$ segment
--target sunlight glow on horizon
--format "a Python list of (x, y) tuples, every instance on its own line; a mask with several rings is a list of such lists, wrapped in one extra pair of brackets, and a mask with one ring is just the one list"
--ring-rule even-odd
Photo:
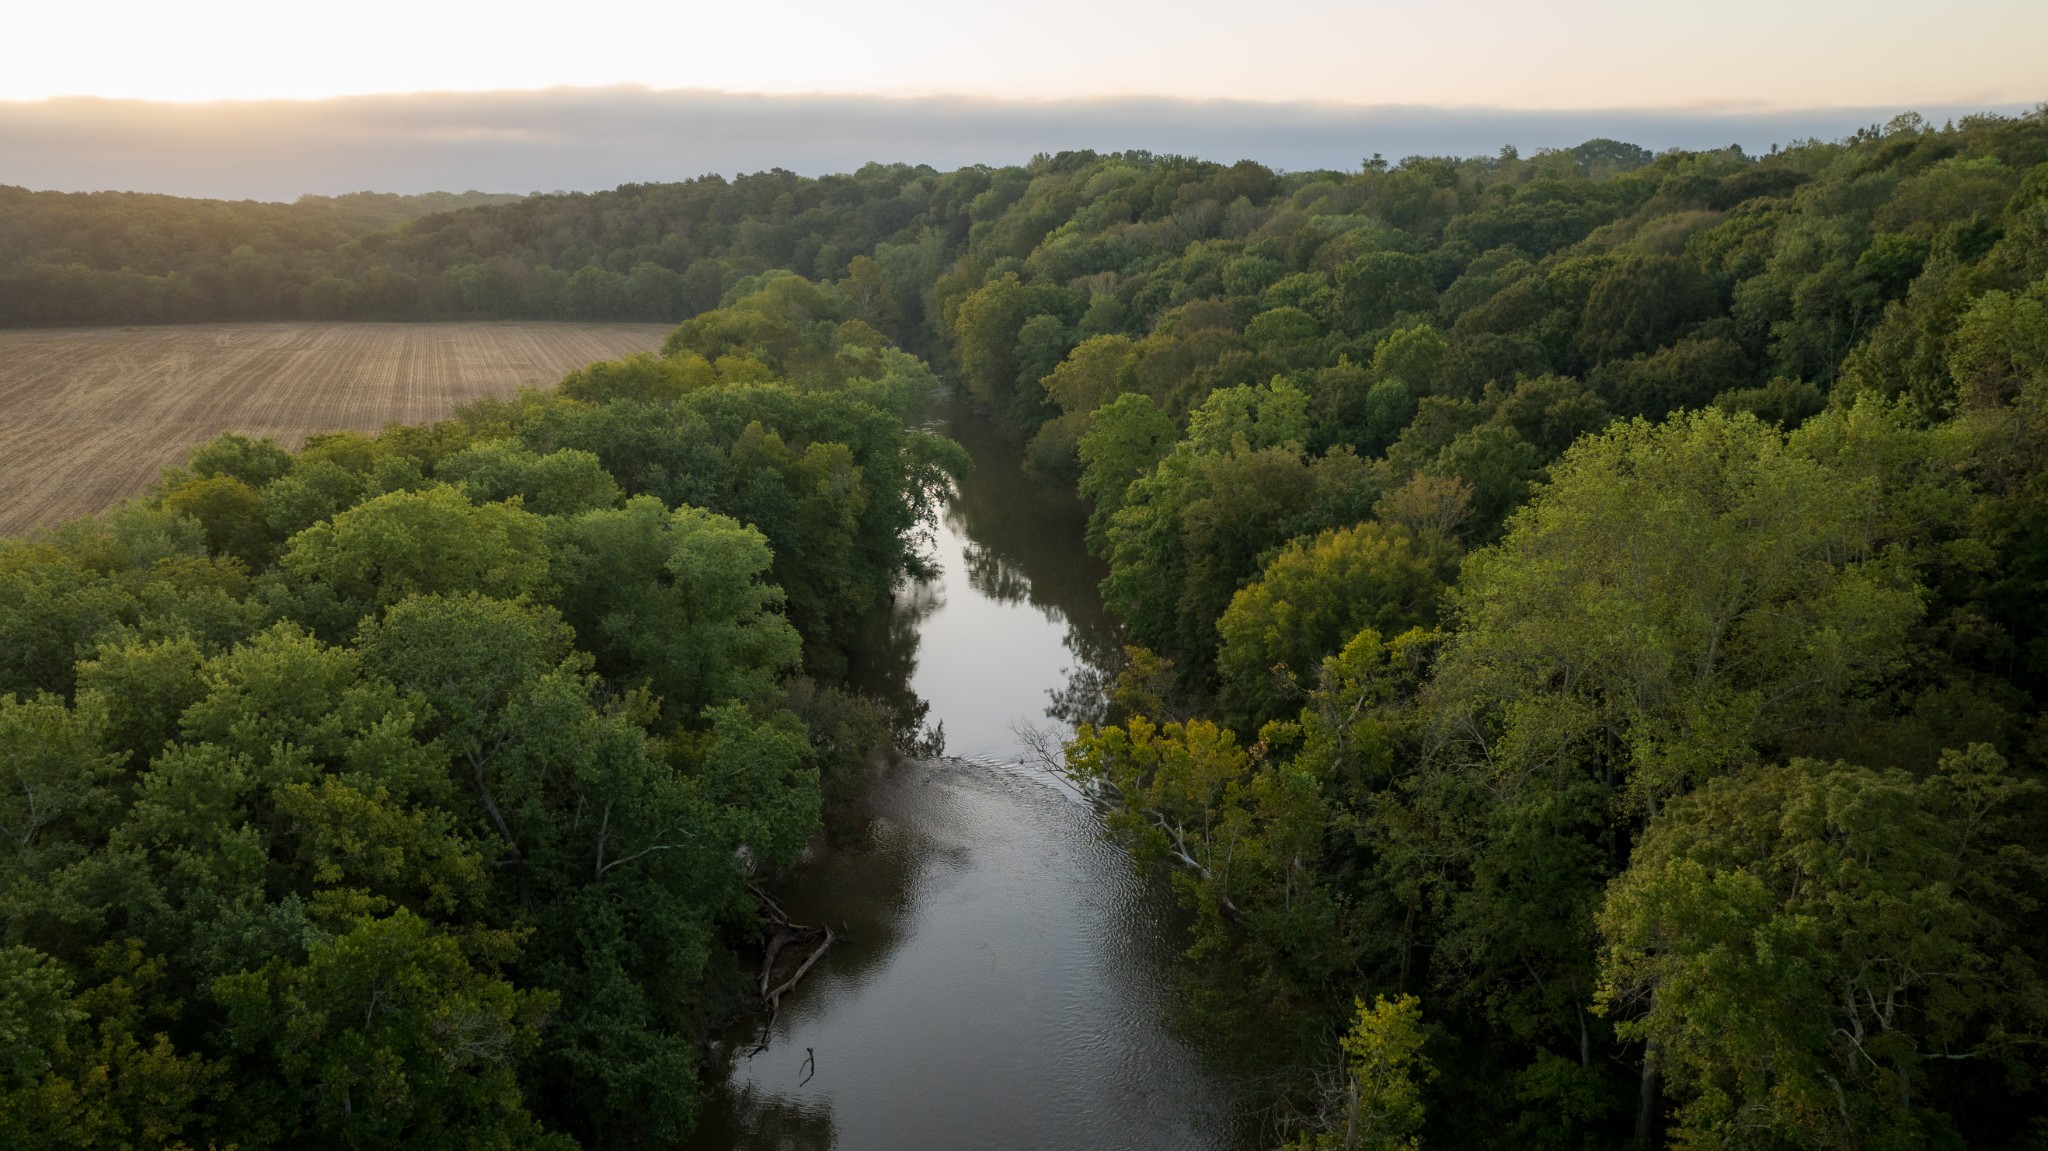
[(1246, 100), (1521, 108), (1774, 108), (2032, 102), (2048, 97), (2038, 45), (2048, 41), (2048, 5), (2024, 0), (1958, 0), (1930, 22), (1925, 4), (1894, 0), (1734, 0), (1698, 10), (1600, 0), (1539, 5), (1491, 0), (1437, 6), (1328, 0), (1277, 0), (1253, 7), (1214, 0), (1045, 0), (1030, 6), (937, 4), (934, 0), (878, 0), (868, 5), (789, 0), (768, 17), (759, 5), (594, 0), (572, 8), (513, 0), (482, 10), (436, 2), (373, 0), (335, 9), (223, 0), (167, 5), (114, 0), (91, 8), (49, 5), (10, 15), (11, 64), (0, 76), (0, 101), (79, 95), (166, 101), (297, 99), (418, 91), (464, 92), (628, 85), (768, 94), (937, 95), (1033, 100), (1145, 95)]

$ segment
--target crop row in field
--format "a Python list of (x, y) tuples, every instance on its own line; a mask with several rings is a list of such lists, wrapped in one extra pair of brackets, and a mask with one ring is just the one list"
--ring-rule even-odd
[(160, 327), (0, 331), (0, 534), (15, 534), (96, 511), (144, 490), (163, 466), (180, 462), (192, 446), (228, 429), (296, 445), (310, 433), (434, 420), (479, 397), (509, 394), (523, 384), (553, 381), (585, 363), (658, 347), (665, 325), (538, 323), (354, 324), (275, 323)]

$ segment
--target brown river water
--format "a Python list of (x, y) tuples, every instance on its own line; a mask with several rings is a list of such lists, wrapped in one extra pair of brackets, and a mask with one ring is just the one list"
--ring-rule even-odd
[(844, 935), (784, 1004), (760, 1049), (762, 1017), (736, 1025), (722, 1047), (726, 1073), (691, 1145), (699, 1149), (1228, 1149), (1251, 1145), (1235, 1085), (1207, 1052), (1172, 1027), (1171, 971), (1184, 923), (1160, 877), (1141, 875), (1121, 850), (1103, 841), (1099, 817), (1046, 769), (1031, 764), (1019, 726), (1068, 730), (1052, 715), (1086, 714), (1120, 633), (1096, 594), (1104, 570), (1082, 547), (1085, 509), (1067, 492), (1023, 475), (1019, 452), (963, 412), (943, 409), (936, 429), (966, 445), (978, 465), (949, 506), (937, 538), (938, 578), (904, 588), (863, 654), (855, 682), (878, 695), (921, 698), (944, 729), (946, 756), (907, 760), (879, 774), (853, 809), (836, 813), (804, 864), (772, 890), (795, 921), (830, 925)]

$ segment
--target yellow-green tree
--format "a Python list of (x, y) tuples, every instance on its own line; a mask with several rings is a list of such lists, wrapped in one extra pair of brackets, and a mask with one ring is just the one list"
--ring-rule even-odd
[(1419, 1151), (1418, 1133), (1426, 1116), (1421, 1090), (1437, 1073), (1422, 1050), (1427, 1040), (1417, 997), (1403, 994), (1391, 1000), (1379, 995), (1370, 1006), (1362, 998), (1355, 1001), (1352, 1025), (1340, 1042), (1345, 1059), (1344, 1076), (1335, 1113), (1324, 1122), (1339, 1129), (1310, 1134), (1293, 1145), (1299, 1151)]
[(1217, 659), (1221, 703), (1241, 731), (1255, 731), (1268, 720), (1289, 718), (1305, 701), (1324, 658), (1366, 627), (1388, 636), (1436, 623), (1436, 602), (1442, 590), (1435, 558), (1403, 529), (1369, 522), (1331, 530), (1286, 545), (1257, 578), (1237, 592), (1216, 625), (1221, 641)]
[(1939, 771), (1927, 777), (1807, 760), (1756, 767), (1711, 782), (1660, 812), (1607, 896), (1599, 918), (1604, 943), (1601, 998), (1624, 1037), (1646, 1043), (1679, 1106), (1674, 1141), (1684, 1147), (1913, 1148), (1951, 1141), (1950, 1118), (1925, 1102), (1973, 1077), (2029, 1075), (2027, 1050), (2048, 1016), (2048, 984), (2022, 944), (2044, 856), (2016, 836), (2014, 802), (2038, 786), (2020, 781), (1989, 746), (1944, 755)]

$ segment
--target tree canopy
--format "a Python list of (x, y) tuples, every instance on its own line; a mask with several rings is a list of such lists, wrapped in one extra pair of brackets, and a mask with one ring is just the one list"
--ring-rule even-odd
[(0, 930), (0, 1140), (13, 1147), (613, 1147), (674, 1145), (696, 1121), (701, 1034), (721, 1016), (756, 904), (751, 881), (796, 859), (816, 825), (827, 780), (864, 765), (893, 721), (833, 685), (849, 624), (912, 568), (942, 485), (965, 463), (957, 446), (906, 427), (931, 375), (871, 333), (813, 323), (851, 306), (832, 289), (804, 285), (791, 312), (772, 283), (708, 326), (730, 331), (713, 372), (696, 352), (590, 368), (557, 388), (470, 408), (446, 424), (316, 438), (296, 453), (231, 434), (201, 446), (148, 496), (32, 540), (0, 540)]
[(223, 436), (143, 500), (31, 540), (0, 541), (0, 1123), (24, 1145), (666, 1144), (693, 1123), (695, 1044), (751, 873), (797, 852), (846, 753), (833, 731), (861, 706), (827, 690), (862, 615), (908, 570), (959, 449), (905, 426), (915, 398), (945, 378), (1094, 505), (1087, 532), (1130, 643), (1110, 708), (1065, 747), (1064, 769), (1141, 866), (1165, 868), (1191, 916), (1176, 1003), (1229, 1038), (1298, 1147), (2038, 1147), (2048, 1031), (2041, 777), (2048, 754), (2048, 125), (2040, 111), (1934, 125), (1908, 114), (1840, 141), (1654, 154), (1624, 143), (1292, 173), (1144, 153), (1060, 153), (1008, 168), (879, 166), (814, 180), (779, 172), (458, 207), (390, 227), (290, 208), (0, 192), (0, 322), (488, 316), (675, 320), (662, 354), (612, 362), (436, 426), (313, 438), (298, 451)]

